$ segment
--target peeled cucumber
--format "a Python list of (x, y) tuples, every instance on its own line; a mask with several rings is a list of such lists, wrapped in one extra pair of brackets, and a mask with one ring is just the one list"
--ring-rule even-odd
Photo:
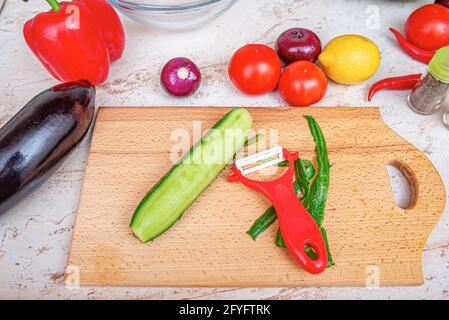
[(143, 242), (152, 240), (167, 230), (181, 217), (184, 212), (219, 174), (224, 168), (227, 163), (231, 161), (237, 152), (244, 146), (248, 132), (252, 125), (252, 117), (246, 109), (237, 108), (230, 111), (209, 130), (157, 184), (151, 189), (138, 206), (131, 220), (130, 227), (134, 235)]

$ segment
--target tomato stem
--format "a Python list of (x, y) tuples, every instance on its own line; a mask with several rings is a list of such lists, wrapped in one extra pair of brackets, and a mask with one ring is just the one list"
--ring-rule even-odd
[(52, 8), (54, 12), (58, 12), (61, 6), (59, 2), (56, 0), (45, 0), (51, 7)]

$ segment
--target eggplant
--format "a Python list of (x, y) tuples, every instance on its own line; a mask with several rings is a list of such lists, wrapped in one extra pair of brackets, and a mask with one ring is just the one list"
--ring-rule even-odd
[(82, 139), (88, 131), (94, 117), (95, 107), (95, 87), (87, 81), (82, 80), (59, 84), (37, 95), (30, 101), (8, 122), (0, 130), (0, 215), (6, 212), (40, 185), (54, 172), (70, 152)]

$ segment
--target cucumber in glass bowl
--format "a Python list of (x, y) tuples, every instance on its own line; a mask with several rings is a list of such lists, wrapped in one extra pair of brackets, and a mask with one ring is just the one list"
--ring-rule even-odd
[(252, 125), (252, 118), (249, 112), (243, 108), (236, 108), (229, 112), (220, 120), (188, 151), (147, 194), (137, 208), (130, 223), (130, 227), (134, 235), (143, 242), (152, 240), (170, 228), (182, 215), (185, 211), (220, 173), (244, 145), (249, 131)]

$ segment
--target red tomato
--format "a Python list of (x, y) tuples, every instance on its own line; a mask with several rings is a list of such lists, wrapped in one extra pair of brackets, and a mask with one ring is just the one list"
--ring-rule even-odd
[(327, 91), (328, 84), (328, 80), (325, 74), (318, 66), (311, 62), (307, 61), (297, 61), (287, 66), (281, 76), (279, 83), (279, 90), (280, 94), (285, 101), (292, 106), (305, 107), (318, 102), (324, 97)]
[(271, 48), (265, 45), (259, 44), (250, 44), (242, 47), (235, 52), (229, 64), (228, 69), (230, 79), (239, 90), (250, 95), (255, 95), (268, 93), (274, 90), (278, 83), (282, 67), (281, 62), (276, 52)]
[(430, 50), (436, 50), (444, 46), (449, 45), (449, 8), (443, 6), (438, 4), (429, 4), (421, 7), (412, 13), (407, 20), (405, 26), (405, 31), (408, 41), (417, 46), (423, 49)]

